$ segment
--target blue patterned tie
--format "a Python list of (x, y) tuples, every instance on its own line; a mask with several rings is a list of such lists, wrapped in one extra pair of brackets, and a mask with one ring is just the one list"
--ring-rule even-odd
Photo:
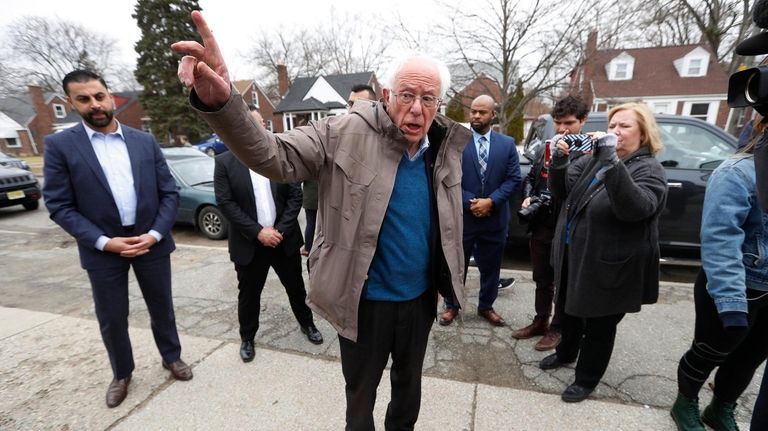
[(479, 159), (480, 171), (481, 177), (485, 178), (485, 173), (487, 168), (488, 154), (488, 145), (487, 140), (483, 135), (479, 140)]

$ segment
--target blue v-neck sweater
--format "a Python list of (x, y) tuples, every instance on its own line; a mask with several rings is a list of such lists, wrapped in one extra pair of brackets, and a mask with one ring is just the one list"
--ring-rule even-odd
[(375, 254), (369, 269), (366, 296), (368, 300), (389, 301), (407, 301), (418, 297), (428, 289), (429, 259), (429, 241), (431, 217), (428, 180), (423, 153), (411, 161), (405, 153), (399, 164), (392, 193), (382, 225)]

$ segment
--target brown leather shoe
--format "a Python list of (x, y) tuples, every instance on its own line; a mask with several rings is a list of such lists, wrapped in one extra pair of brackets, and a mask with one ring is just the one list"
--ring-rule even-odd
[(558, 330), (550, 328), (542, 338), (538, 341), (534, 347), (535, 350), (540, 351), (546, 351), (554, 349), (558, 346), (561, 340), (561, 332)]
[(492, 308), (484, 310), (478, 310), (478, 315), (482, 317), (492, 324), (492, 325), (501, 327), (506, 325), (506, 323), (502, 317)]
[(109, 408), (113, 408), (121, 404), (126, 397), (128, 392), (128, 386), (132, 377), (130, 376), (119, 380), (115, 379), (111, 382), (108, 388), (106, 395), (106, 403)]
[(439, 319), (439, 324), (442, 326), (447, 326), (451, 324), (454, 320), (458, 314), (458, 308), (445, 308), (445, 310), (440, 314)]
[(185, 381), (193, 379), (193, 374), (191, 369), (183, 360), (179, 359), (179, 360), (172, 363), (168, 365), (164, 360), (162, 363), (163, 368), (170, 370), (173, 377), (177, 380)]
[(549, 327), (548, 322), (548, 318), (540, 318), (536, 317), (532, 322), (532, 323), (525, 327), (514, 331), (511, 334), (512, 338), (519, 339), (528, 339), (537, 336), (545, 335)]

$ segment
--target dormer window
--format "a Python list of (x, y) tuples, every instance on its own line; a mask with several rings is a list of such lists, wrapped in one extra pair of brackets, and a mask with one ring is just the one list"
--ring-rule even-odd
[(710, 57), (710, 53), (702, 47), (697, 47), (685, 55), (675, 60), (674, 65), (680, 76), (684, 78), (691, 77), (703, 77), (707, 75), (708, 71), (708, 66)]
[(615, 66), (614, 72), (613, 79), (618, 80), (622, 80), (627, 79), (627, 63), (616, 63)]
[(632, 80), (635, 58), (625, 52), (623, 52), (611, 60), (606, 66), (606, 73), (610, 81), (618, 80)]
[(702, 59), (696, 58), (698, 59), (691, 59), (688, 65), (688, 75), (695, 76), (699, 76), (701, 75), (702, 65)]

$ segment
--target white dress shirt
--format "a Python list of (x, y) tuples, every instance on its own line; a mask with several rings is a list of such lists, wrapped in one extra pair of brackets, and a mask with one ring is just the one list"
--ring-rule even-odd
[[(120, 216), (122, 226), (130, 226), (135, 225), (137, 200), (131, 163), (126, 144), (120, 123), (117, 121), (117, 128), (115, 132), (105, 134), (92, 129), (83, 121), (84, 127), (109, 186)], [(97, 240), (95, 247), (103, 251), (105, 245), (112, 238), (102, 235)], [(152, 230), (148, 233), (155, 237), (159, 243), (163, 236), (156, 231)]]
[(273, 227), (276, 219), (276, 209), (269, 179), (251, 170), (249, 170), (253, 188), (257, 212), (257, 222), (263, 227)]

